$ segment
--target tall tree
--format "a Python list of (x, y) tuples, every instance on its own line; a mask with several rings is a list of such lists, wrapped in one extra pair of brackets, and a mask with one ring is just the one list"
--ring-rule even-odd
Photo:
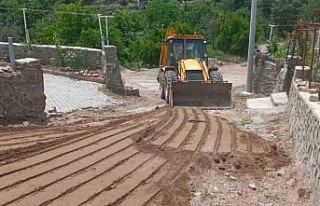
[(179, 5), (179, 2), (175, 0), (152, 0), (147, 6), (144, 12), (149, 28), (158, 27), (166, 28), (170, 23), (175, 22), (181, 20), (182, 14), (182, 12)]
[(276, 0), (272, 3), (271, 16), (271, 21), (272, 23), (277, 25), (281, 25), (283, 29), (283, 31), (292, 31), (293, 27), (297, 22), (300, 16), (300, 14), (301, 8), (303, 4), (302, 0)]
[(219, 33), (216, 39), (216, 47), (223, 51), (227, 53), (243, 56), (247, 55), (248, 42), (249, 30), (249, 24), (250, 20), (249, 13), (247, 9), (241, 9), (234, 12), (230, 12), (223, 18), (220, 26)]

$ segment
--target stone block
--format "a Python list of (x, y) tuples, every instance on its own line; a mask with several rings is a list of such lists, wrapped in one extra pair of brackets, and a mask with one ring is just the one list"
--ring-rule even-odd
[(266, 97), (268, 98), (259, 98), (251, 99), (247, 99), (247, 107), (250, 109), (269, 109), (274, 107), (273, 103), (272, 102), (270, 97)]
[(286, 105), (288, 102), (288, 97), (286, 93), (287, 92), (283, 92), (279, 93), (272, 93), (271, 95), (271, 99), (274, 105), (277, 106), (282, 105)]

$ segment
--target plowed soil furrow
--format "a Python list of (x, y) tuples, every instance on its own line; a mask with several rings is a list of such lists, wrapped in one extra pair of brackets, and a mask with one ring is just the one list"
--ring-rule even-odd
[(251, 139), (249, 135), (248, 136), (248, 132), (246, 135), (247, 139), (246, 137), (247, 143), (248, 151), (251, 155), (253, 152), (253, 142), (252, 144)]
[(218, 149), (218, 153), (228, 153), (232, 151), (231, 149), (232, 147), (232, 137), (233, 139), (232, 132), (232, 127), (231, 129), (230, 124), (225, 121), (221, 121), (222, 125), (222, 129), (221, 138), (220, 144)]
[(177, 130), (176, 131), (175, 135), (173, 135), (173, 137), (167, 144), (168, 147), (179, 148), (182, 144), (188, 137), (191, 133), (194, 125), (196, 125), (192, 122), (196, 121), (196, 119), (195, 115), (191, 109), (184, 110), (185, 113), (183, 122), (182, 127), (181, 127)]
[(108, 205), (112, 205), (119, 201), (145, 181), (150, 178), (158, 171), (160, 167), (164, 165), (165, 161), (165, 160), (159, 157), (157, 157), (149, 161), (130, 175), (129, 177), (119, 184), (115, 185), (114, 188), (112, 188), (99, 194), (98, 195), (97, 197), (83, 205), (92, 206)]
[(239, 152), (243, 153), (248, 152), (247, 138), (247, 134), (243, 132), (238, 133), (240, 132), (238, 132), (237, 139), (237, 144), (236, 151)]
[[(71, 143), (65, 145), (32, 157), (27, 159), (27, 161), (23, 160), (11, 164), (3, 165), (0, 169), (0, 177), (15, 172), (25, 169), (29, 167), (38, 165), (52, 160), (60, 157), (65, 160), (67, 154), (71, 153), (71, 156), (75, 152), (80, 150), (84, 148), (98, 143), (103, 140), (105, 140), (111, 144), (122, 139), (123, 139), (123, 134), (126, 138), (126, 135), (135, 134), (133, 133), (138, 132), (145, 127), (141, 124), (140, 125), (130, 126), (116, 129), (98, 134), (87, 136)], [(114, 136), (117, 135), (115, 138), (109, 139)], [(81, 154), (81, 150), (80, 152), (79, 154)]]
[[(252, 152), (256, 154), (261, 154), (265, 152), (264, 145), (262, 143), (258, 142), (257, 143), (253, 142), (252, 147)], [(255, 140), (250, 140), (253, 141)]]
[[(74, 205), (79, 205), (84, 202), (85, 202), (92, 197), (109, 187), (118, 182), (122, 179), (125, 178), (144, 164), (153, 156), (150, 154), (140, 154), (135, 156), (112, 170), (102, 174), (87, 182), (79, 187), (73, 189), (68, 193), (56, 199), (52, 202), (48, 202), (51, 206)], [(45, 205), (47, 204), (42, 204)]]
[[(0, 188), (1, 190), (7, 187), (11, 183), (12, 185), (12, 180), (14, 180), (15, 184), (22, 181), (39, 176), (70, 164), (96, 152), (106, 148), (111, 145), (126, 138), (139, 132), (143, 129), (143, 127), (139, 127), (134, 129), (126, 131), (121, 134), (116, 135), (102, 140), (93, 144), (87, 145), (79, 150), (74, 151), (58, 157), (42, 163), (43, 164), (38, 164), (32, 167), (28, 167), (24, 169), (7, 176), (1, 177)], [(26, 173), (26, 169), (28, 169), (27, 171)]]
[(170, 113), (169, 111), (167, 116), (166, 114), (166, 118), (165, 118), (160, 122), (159, 123), (159, 127), (156, 128), (156, 130), (153, 135), (150, 136), (145, 138), (145, 141), (150, 142), (148, 141), (152, 141), (155, 137), (161, 136), (161, 135), (166, 133), (167, 129), (174, 123), (178, 116), (178, 114), (177, 110), (170, 110)]
[[(57, 169), (47, 173), (44, 173), (33, 178), (27, 177), (25, 181), (20, 181), (21, 183), (8, 188), (2, 192), (3, 196), (0, 197), (0, 202), (9, 202), (15, 200), (39, 190), (39, 189), (43, 189), (53, 184), (63, 180), (71, 176), (74, 177), (78, 173), (89, 168), (93, 168), (100, 164), (104, 163), (109, 165), (108, 158), (113, 155), (118, 156), (120, 155), (116, 153), (126, 154), (134, 152), (135, 153), (138, 151), (134, 149), (126, 149), (123, 153), (122, 150), (132, 145), (133, 141), (129, 139), (126, 139), (108, 148), (103, 149), (96, 153), (87, 157), (81, 159), (69, 165)], [(22, 174), (26, 176), (24, 173), (32, 173), (27, 170)], [(47, 195), (51, 194), (52, 195), (54, 191), (53, 191)], [(40, 193), (43, 194), (43, 191)]]
[(182, 148), (186, 150), (195, 151), (198, 147), (199, 143), (200, 145), (201, 140), (207, 138), (207, 134), (205, 134), (205, 129), (206, 131), (207, 124), (204, 111), (198, 110), (194, 110), (196, 113), (197, 118), (195, 122), (194, 120), (194, 125), (196, 125), (196, 129), (192, 134), (191, 132), (191, 137)]
[[(46, 155), (49, 152), (60, 148), (69, 145), (79, 142), (84, 141), (89, 138), (93, 136), (101, 134), (109, 131), (111, 132), (117, 130), (122, 131), (118, 129), (126, 126), (128, 127), (136, 125), (139, 123), (134, 124), (125, 122), (115, 127), (110, 127), (94, 128), (90, 128), (86, 129), (86, 133), (83, 135), (72, 135), (65, 138), (59, 139), (55, 141), (49, 141), (41, 144), (37, 144), (26, 147), (19, 148), (8, 151), (1, 151), (4, 155), (3, 159), (0, 158), (0, 162), (2, 165), (11, 164), (19, 162), (23, 162), (23, 160), (27, 158), (33, 162), (33, 159), (42, 154)], [(2, 175), (0, 171), (0, 178)], [(0, 170), (1, 172), (1, 167)]]
[(171, 126), (172, 127), (167, 128), (164, 134), (163, 132), (160, 136), (156, 137), (158, 138), (151, 143), (157, 145), (162, 145), (172, 137), (181, 126), (185, 120), (185, 118), (184, 113), (182, 109), (177, 109), (177, 118)]
[(73, 135), (81, 135), (85, 133), (85, 130), (81, 130), (79, 131), (69, 132), (54, 134), (44, 135), (27, 137), (22, 139), (13, 139), (12, 141), (6, 140), (6, 143), (0, 143), (0, 149), (4, 148), (2, 147), (7, 147), (13, 145), (27, 145), (28, 143), (32, 144), (32, 143), (48, 141), (56, 139), (62, 138)]
[(231, 123), (229, 123), (231, 131), (231, 139), (232, 137), (231, 142), (231, 151), (235, 153), (236, 151), (237, 143), (238, 135), (237, 137), (238, 133), (236, 127)]
[[(0, 132), (0, 162), (8, 161), (0, 166), (0, 206), (10, 205), (15, 206), (35, 205), (42, 206), (50, 205), (65, 206), (88, 205), (92, 206), (101, 205), (141, 206), (146, 204), (165, 205), (187, 205), (189, 192), (188, 183), (188, 174), (198, 172), (197, 168), (207, 167), (210, 160), (205, 158), (218, 157), (227, 164), (235, 162), (241, 166), (236, 170), (240, 173), (253, 170), (255, 168), (264, 168), (268, 162), (263, 155), (255, 155), (272, 151), (271, 156), (277, 156), (268, 142), (261, 139), (257, 136), (238, 129), (226, 120), (219, 116), (212, 116), (198, 108), (181, 107), (183, 108), (163, 108), (142, 114), (106, 119), (96, 122), (70, 125), (60, 128), (42, 128), (38, 130), (34, 128), (13, 128), (12, 132)], [(231, 155), (210, 155), (194, 154), (198, 152), (227, 153)], [(261, 161), (251, 162), (254, 157), (261, 157)], [(253, 156), (246, 159), (246, 155)]]
[[(202, 138), (199, 143), (196, 149), (196, 150), (201, 152), (201, 150), (204, 146), (207, 141), (208, 138), (210, 138), (211, 126), (211, 124), (210, 115), (202, 110), (199, 111), (202, 113), (203, 113), (204, 121), (205, 125), (204, 126), (204, 131), (202, 137)], [(201, 128), (200, 126), (199, 128)]]
[[(34, 130), (22, 132), (21, 131), (17, 132), (8, 132), (0, 133), (0, 141), (3, 141), (15, 139), (21, 139), (34, 136), (38, 136), (51, 134), (62, 133), (67, 132), (63, 129), (59, 129), (57, 128), (55, 129), (51, 128), (48, 128), (44, 129)], [(71, 128), (69, 129), (74, 131), (74, 128)]]
[[(70, 188), (75, 188), (79, 187), (86, 182), (88, 182), (93, 179), (119, 166), (130, 158), (131, 158), (138, 154), (138, 151), (132, 147), (131, 147), (112, 156), (108, 155), (105, 158), (101, 157), (97, 162), (90, 166), (81, 170), (77, 170), (77, 168), (68, 168), (72, 170), (68, 173), (73, 173), (71, 177), (70, 175), (59, 179), (58, 180), (59, 176), (48, 175), (43, 177), (48, 179), (51, 177), (54, 182), (46, 186), (36, 188), (31, 182), (30, 185), (34, 186), (36, 190), (34, 192), (28, 188), (24, 189), (21, 186), (20, 190), (31, 191), (28, 193), (24, 193), (25, 195), (20, 196), (19, 201), (13, 202), (12, 200), (13, 205), (39, 205), (46, 202), (49, 202), (64, 194), (67, 194)], [(91, 163), (87, 162), (87, 163), (81, 167), (84, 167)], [(43, 179), (38, 179), (38, 184)], [(16, 191), (15, 187), (13, 191)]]
[(151, 178), (149, 179), (128, 195), (124, 200), (119, 203), (119, 206), (126, 206), (130, 205), (139, 206), (145, 205), (147, 203), (155, 196), (161, 191), (161, 187), (158, 184), (165, 176), (167, 173), (166, 167), (166, 169), (162, 169), (158, 172)]
[(213, 152), (216, 144), (217, 144), (218, 138), (219, 124), (218, 126), (217, 118), (212, 116), (209, 116), (209, 120), (210, 120), (209, 124), (210, 130), (208, 135), (203, 145), (200, 149), (200, 151), (205, 152)]
[(217, 117), (215, 117), (215, 118), (217, 122), (218, 127), (217, 130), (217, 137), (216, 142), (215, 142), (213, 151), (216, 152), (217, 152), (221, 144), (222, 132), (223, 132), (222, 129), (223, 129), (221, 119)]

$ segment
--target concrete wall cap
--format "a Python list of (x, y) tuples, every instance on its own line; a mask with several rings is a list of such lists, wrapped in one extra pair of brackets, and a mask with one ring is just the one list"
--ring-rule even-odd
[(26, 58), (22, 59), (19, 59), (15, 61), (19, 64), (24, 64), (34, 62), (39, 62), (39, 60), (34, 58)]

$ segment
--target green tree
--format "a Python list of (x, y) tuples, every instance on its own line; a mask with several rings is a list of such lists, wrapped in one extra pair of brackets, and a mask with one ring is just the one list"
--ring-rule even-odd
[(147, 6), (144, 12), (149, 28), (159, 27), (166, 28), (170, 23), (175, 22), (181, 20), (182, 14), (182, 10), (180, 9), (179, 2), (174, 0), (152, 0)]
[[(56, 13), (54, 20), (50, 25), (46, 21), (43, 23), (38, 23), (35, 29), (35, 40), (40, 43), (53, 43), (53, 37), (54, 31), (59, 37), (62, 45), (82, 46), (93, 47), (97, 47), (99, 44), (99, 39), (100, 37), (98, 28), (99, 28), (97, 16), (93, 15), (92, 9), (82, 7), (81, 4), (66, 4), (60, 3), (55, 6)], [(78, 15), (73, 13), (82, 13), (85, 15)]]
[(230, 12), (223, 18), (220, 26), (219, 33), (216, 39), (216, 47), (221, 50), (227, 53), (243, 56), (247, 55), (248, 42), (249, 32), (249, 24), (250, 20), (249, 13), (247, 9), (241, 9), (234, 12)]
[(301, 17), (303, 21), (308, 21), (319, 22), (320, 20), (320, 14), (314, 10), (320, 7), (320, 0), (308, 0), (303, 6), (301, 12)]
[(276, 0), (272, 3), (271, 16), (271, 21), (274, 24), (283, 26), (282, 29), (284, 31), (291, 32), (293, 28), (293, 27), (297, 22), (299, 18), (300, 14), (300, 11), (303, 4), (302, 0)]
[(258, 6), (260, 16), (261, 16), (266, 19), (270, 19), (272, 7), (272, 2), (273, 4), (274, 0), (261, 0), (257, 3), (259, 3)]
[(153, 67), (158, 65), (160, 52), (160, 45), (164, 38), (164, 35), (166, 30), (162, 28), (154, 28), (154, 29), (145, 34), (145, 35), (131, 44), (130, 50), (132, 57), (131, 61), (135, 61), (139, 64), (136, 66), (142, 66)]

